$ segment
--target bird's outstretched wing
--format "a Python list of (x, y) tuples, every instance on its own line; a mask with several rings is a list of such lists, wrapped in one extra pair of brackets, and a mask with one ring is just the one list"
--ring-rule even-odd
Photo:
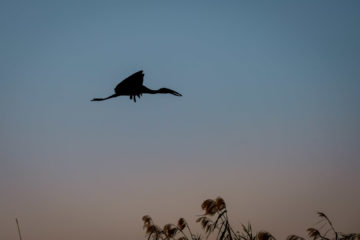
[(142, 70), (131, 75), (118, 84), (114, 89), (115, 93), (119, 93), (123, 91), (128, 91), (132, 92), (138, 90), (136, 89), (140, 89), (143, 84), (143, 81), (144, 75)]

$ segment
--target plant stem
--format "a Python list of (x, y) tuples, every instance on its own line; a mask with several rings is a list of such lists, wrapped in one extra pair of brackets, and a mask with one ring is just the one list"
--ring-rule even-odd
[(18, 219), (16, 217), (16, 222), (19, 236), (19, 239), (22, 240), (22, 238), (20, 228)]

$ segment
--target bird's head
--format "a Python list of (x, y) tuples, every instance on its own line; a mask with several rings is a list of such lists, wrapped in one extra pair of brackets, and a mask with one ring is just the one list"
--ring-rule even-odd
[(173, 90), (166, 88), (160, 88), (158, 91), (158, 93), (167, 93), (177, 96), (181, 96), (183, 95)]

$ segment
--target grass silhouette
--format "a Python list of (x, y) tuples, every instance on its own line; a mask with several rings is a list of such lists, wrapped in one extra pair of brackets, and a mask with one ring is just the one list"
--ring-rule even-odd
[[(270, 233), (266, 231), (253, 232), (251, 224), (241, 225), (241, 230), (235, 232), (233, 228), (230, 224), (227, 212), (226, 204), (223, 198), (219, 197), (214, 200), (209, 198), (202, 203), (201, 207), (204, 212), (196, 221), (201, 224), (201, 226), (205, 233), (205, 239), (208, 239), (210, 235), (216, 236), (216, 240), (276, 240), (276, 238)], [(142, 218), (147, 240), (199, 240), (204, 239), (201, 235), (192, 233), (190, 227), (184, 218), (180, 218), (177, 224), (168, 223), (162, 228), (154, 224), (153, 219), (147, 215)], [(330, 219), (322, 212), (317, 212), (320, 219), (315, 225), (321, 225), (318, 229), (313, 227), (307, 229), (309, 239), (314, 240), (360, 240), (360, 233), (353, 233), (347, 234), (336, 231)], [(295, 235), (289, 235), (286, 240), (306, 240), (306, 238)]]

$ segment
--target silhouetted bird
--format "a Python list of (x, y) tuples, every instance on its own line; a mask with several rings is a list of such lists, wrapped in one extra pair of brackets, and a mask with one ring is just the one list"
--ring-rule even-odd
[(166, 88), (161, 88), (157, 90), (152, 90), (148, 88), (143, 85), (143, 80), (144, 76), (143, 71), (138, 71), (125, 79), (116, 86), (114, 90), (115, 94), (105, 98), (95, 98), (90, 101), (101, 101), (116, 97), (125, 95), (126, 96), (130, 96), (130, 99), (133, 99), (135, 103), (136, 101), (136, 97), (140, 98), (144, 93), (152, 94), (163, 93), (167, 93), (172, 94), (176, 96), (182, 96), (181, 94), (173, 90)]

